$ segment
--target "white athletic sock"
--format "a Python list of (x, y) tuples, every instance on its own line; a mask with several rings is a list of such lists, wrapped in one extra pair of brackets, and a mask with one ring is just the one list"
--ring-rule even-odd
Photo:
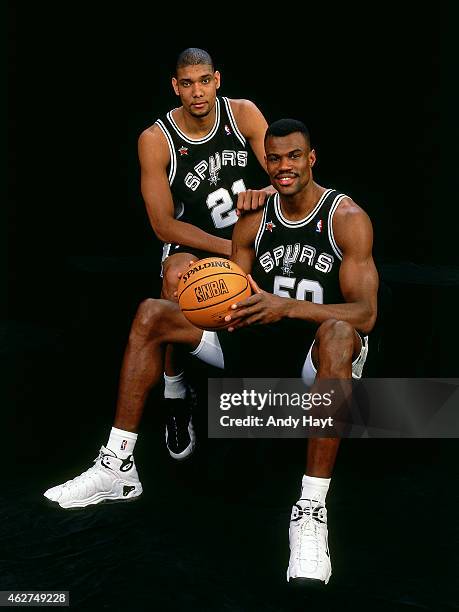
[(323, 504), (325, 504), (325, 500), (329, 487), (331, 479), (329, 478), (321, 478), (304, 475), (302, 479), (302, 489), (301, 498), (317, 500)]
[(133, 453), (138, 434), (112, 427), (106, 447), (114, 452), (119, 458), (124, 459)]
[(165, 388), (164, 391), (164, 397), (168, 399), (185, 399), (186, 395), (187, 389), (184, 372), (182, 371), (181, 373), (175, 376), (168, 376), (164, 373)]

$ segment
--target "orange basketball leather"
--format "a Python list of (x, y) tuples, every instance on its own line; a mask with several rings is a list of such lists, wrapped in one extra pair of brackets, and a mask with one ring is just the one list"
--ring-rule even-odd
[(246, 275), (242, 269), (234, 263), (226, 259), (218, 257), (209, 257), (195, 262), (182, 276), (179, 282), (177, 293), (179, 305), (185, 317), (193, 324), (202, 329), (212, 330), (224, 328), (229, 325), (224, 319), (233, 303), (242, 301), (251, 295), (252, 291)]

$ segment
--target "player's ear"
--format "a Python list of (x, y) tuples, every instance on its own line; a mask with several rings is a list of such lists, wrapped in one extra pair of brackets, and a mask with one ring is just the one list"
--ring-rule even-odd
[(309, 154), (309, 164), (311, 168), (315, 165), (316, 161), (316, 154), (314, 149), (312, 149)]
[(172, 77), (172, 86), (176, 95), (179, 96), (178, 82), (176, 78), (174, 77)]
[(220, 89), (221, 77), (220, 73), (217, 69), (214, 73), (214, 77), (216, 86), (216, 89)]

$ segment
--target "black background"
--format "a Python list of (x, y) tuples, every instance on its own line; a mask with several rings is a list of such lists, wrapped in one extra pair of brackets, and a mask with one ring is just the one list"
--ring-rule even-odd
[(446, 11), (417, 12), (405, 17), (386, 5), (368, 12), (279, 6), (268, 15), (249, 16), (242, 7), (170, 6), (160, 10), (70, 7), (55, 9), (37, 6), (9, 9), (7, 157), (8, 189), (5, 226), (7, 298), (2, 305), (3, 452), (9, 459), (4, 479), (2, 588), (69, 589), (77, 608), (146, 609), (153, 600), (161, 609), (280, 610), (316, 603), (326, 610), (345, 600), (364, 609), (443, 609), (457, 602), (447, 581), (454, 567), (452, 527), (446, 513), (453, 506), (456, 440), (344, 441), (329, 499), (334, 576), (325, 595), (291, 594), (284, 586), (288, 516), (301, 477), (304, 448), (272, 442), (222, 444), (208, 441), (201, 422), (200, 449), (188, 466), (171, 465), (164, 448), (155, 392), (150, 399), (136, 453), (146, 494), (138, 505), (110, 506), (69, 513), (48, 510), (41, 504), (41, 491), (84, 470), (108, 434), (113, 412), (119, 366), (132, 317), (141, 298), (157, 295), (160, 247), (149, 225), (140, 193), (136, 144), (139, 133), (178, 102), (169, 85), (175, 58), (187, 45), (207, 48), (222, 74), (222, 95), (253, 99), (269, 121), (291, 115), (310, 126), (318, 157), (315, 176), (319, 183), (345, 191), (369, 213), (375, 228), (375, 256), (386, 288), (379, 349), (374, 365), (378, 376), (456, 376), (458, 274), (455, 173), (456, 136), (452, 18)]

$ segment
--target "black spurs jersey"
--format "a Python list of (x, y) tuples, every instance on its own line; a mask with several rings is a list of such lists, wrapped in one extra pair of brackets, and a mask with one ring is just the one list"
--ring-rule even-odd
[(247, 175), (248, 152), (246, 146), (246, 140), (237, 127), (228, 98), (222, 97), (216, 99), (216, 116), (214, 125), (208, 135), (199, 139), (191, 139), (182, 132), (174, 120), (171, 111), (163, 118), (156, 121), (168, 141), (170, 153), (170, 163), (168, 169), (169, 182), (174, 201), (176, 218), (194, 225), (210, 234), (229, 239), (231, 238), (233, 226), (237, 220), (236, 207), (238, 193), (246, 190), (244, 179)]
[(337, 245), (333, 235), (332, 222), (334, 212), (345, 195), (328, 188), (323, 194), (314, 208), (304, 219), (292, 222), (283, 216), (278, 193), (270, 196), (265, 206), (260, 226), (256, 237), (255, 246), (256, 257), (253, 268), (253, 276), (261, 288), (276, 295), (325, 304), (341, 303), (345, 301), (342, 295), (339, 284), (339, 270), (342, 258), (342, 253)]

